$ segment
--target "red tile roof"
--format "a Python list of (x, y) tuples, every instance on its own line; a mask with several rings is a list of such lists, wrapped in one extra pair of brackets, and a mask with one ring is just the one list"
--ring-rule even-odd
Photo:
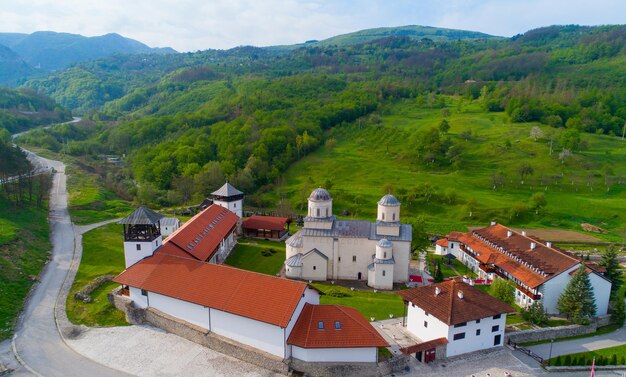
[(448, 338), (442, 337), (407, 347), (401, 348), (400, 351), (406, 355), (410, 355), (419, 352), (428, 350), (442, 346), (448, 344)]
[(443, 238), (436, 241), (436, 245), (438, 245), (444, 247), (448, 247), (448, 239), (444, 238)]
[(287, 326), (307, 286), (305, 283), (243, 270), (224, 265), (217, 265), (171, 255), (163, 252), (159, 249), (153, 256), (144, 259), (127, 269), (115, 278), (115, 282), (197, 304), (282, 327)]
[(217, 205), (213, 204), (195, 216), (168, 237), (164, 243), (172, 243), (181, 250), (202, 261), (207, 261), (214, 255), (218, 248), (221, 241), (225, 238), (234, 230), (239, 217), (227, 209)]
[[(356, 309), (337, 305), (313, 305), (306, 303), (286, 343), (305, 348), (348, 348), (389, 346), (386, 341)], [(318, 329), (319, 321), (323, 322), (324, 329)], [(340, 324), (340, 329), (334, 328), (337, 320)]]
[[(535, 288), (546, 281), (581, 262), (569, 253), (548, 246), (540, 240), (520, 234), (500, 224), (496, 224), (485, 228), (478, 229), (471, 233), (455, 234), (456, 239), (476, 253), (473, 257), (483, 264), (497, 266), (530, 288)], [(535, 245), (531, 249), (531, 243)]]
[(248, 218), (243, 221), (242, 227), (246, 229), (262, 229), (279, 231), (284, 230), (286, 225), (288, 221), (288, 218), (283, 217), (263, 216), (259, 216), (255, 215)]
[[(474, 320), (480, 319), (499, 314), (515, 312), (515, 309), (484, 292), (463, 282), (452, 280), (446, 282), (400, 291), (399, 293), (405, 301), (411, 302), (425, 311), (448, 325), (453, 325)], [(463, 299), (459, 298), (459, 291), (463, 291)], [(440, 288), (440, 293), (435, 296), (436, 288)]]

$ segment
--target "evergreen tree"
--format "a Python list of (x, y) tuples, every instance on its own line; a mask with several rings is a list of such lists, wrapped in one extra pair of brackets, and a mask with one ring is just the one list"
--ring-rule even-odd
[(559, 299), (557, 304), (557, 308), (561, 313), (565, 314), (576, 323), (581, 324), (588, 323), (591, 318), (595, 316), (596, 312), (596, 307), (594, 293), (588, 276), (586, 272), (586, 268), (583, 264), (571, 279), (562, 295)]
[(613, 295), (618, 292), (623, 283), (622, 280), (622, 274), (620, 269), (620, 265), (618, 259), (617, 249), (613, 246), (609, 246), (603, 254), (599, 265), (605, 268), (606, 270), (605, 276), (610, 280), (612, 284), (611, 289), (611, 294)]
[(441, 266), (441, 262), (442, 261), (438, 260), (436, 265), (436, 269), (435, 273), (433, 277), (435, 283), (438, 283), (443, 282), (444, 279), (442, 270)]
[(539, 301), (535, 301), (535, 302), (526, 308), (522, 309), (522, 317), (526, 320), (534, 324), (539, 325), (543, 325), (547, 324), (548, 320), (548, 316), (544, 308), (543, 304)]
[(623, 298), (614, 298), (612, 305), (612, 309), (611, 318), (612, 322), (616, 324), (621, 327), (623, 325), (626, 318), (626, 310)]

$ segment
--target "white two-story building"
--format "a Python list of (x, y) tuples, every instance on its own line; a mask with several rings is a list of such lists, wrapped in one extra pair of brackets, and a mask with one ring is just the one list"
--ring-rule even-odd
[[(428, 362), (438, 358), (449, 357), (503, 345), (506, 315), (515, 311), (512, 307), (502, 302), (470, 285), (460, 281), (451, 280), (446, 282), (404, 290), (399, 292), (407, 306), (407, 313), (406, 324), (407, 330), (423, 342), (402, 350), (406, 353), (415, 356), (419, 361)], [(436, 348), (445, 350), (445, 355), (435, 354)]]

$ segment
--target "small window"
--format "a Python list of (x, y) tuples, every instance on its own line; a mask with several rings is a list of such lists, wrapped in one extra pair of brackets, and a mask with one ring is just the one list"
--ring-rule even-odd
[(316, 270), (316, 266), (313, 266), (313, 270)]
[(341, 325), (340, 321), (335, 321), (335, 329), (337, 330), (341, 329)]
[(429, 316), (429, 313), (427, 312), (425, 312), (425, 316)]
[(496, 332), (499, 331), (499, 325), (496, 325), (492, 326), (492, 332)]
[(454, 247), (454, 243), (450, 243), (450, 249), (453, 249)]
[(500, 319), (501, 318), (501, 314), (496, 314), (498, 315), (493, 316), (494, 321), (496, 319)]
[(325, 213), (326, 211), (326, 217), (329, 217), (329, 210), (327, 207)]
[(233, 207), (236, 208), (236, 203), (235, 204), (234, 202)]
[(467, 324), (466, 322), (462, 322), (462, 323), (455, 324), (454, 327), (456, 328), (466, 326)]
[(387, 258), (387, 254), (388, 253), (384, 252), (384, 258)]
[(382, 220), (385, 220), (385, 215), (383, 211), (382, 216)]
[(354, 255), (352, 259), (354, 263), (355, 261), (356, 263), (356, 255)]
[(427, 328), (428, 326), (428, 322), (426, 321), (424, 321), (424, 327)]
[(477, 319), (476, 322), (476, 324), (479, 324), (481, 320), (479, 319)]
[(382, 276), (386, 276), (386, 272), (384, 269), (382, 272)]
[(318, 207), (316, 210), (317, 217), (320, 217), (320, 210)]
[(324, 325), (323, 321), (319, 321), (318, 324), (318, 328), (319, 330), (323, 330), (324, 329)]
[(396, 219), (395, 213), (393, 213), (392, 216), (392, 220), (395, 221)]
[(341, 262), (341, 257), (338, 257), (338, 261)]
[(480, 336), (481, 331), (482, 330), (478, 329), (476, 331), (476, 336)]
[(141, 293), (143, 296), (147, 296), (147, 291), (145, 289), (141, 289)]
[(460, 340), (465, 338), (465, 333), (463, 332), (464, 333), (460, 333), (454, 334), (453, 339), (454, 340)]
[(136, 250), (139, 251), (141, 250), (141, 245), (140, 244), (136, 244)]

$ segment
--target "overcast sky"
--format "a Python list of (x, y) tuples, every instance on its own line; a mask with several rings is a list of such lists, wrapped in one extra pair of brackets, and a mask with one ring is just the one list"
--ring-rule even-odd
[(580, 24), (589, 25), (626, 23), (626, 0), (382, 0), (140, 0), (0, 0), (0, 32), (18, 32), (29, 33), (40, 30), (75, 33), (92, 36), (115, 32), (155, 47), (169, 46), (181, 51), (192, 51), (213, 48), (229, 48), (241, 45), (261, 46), (297, 43), (312, 39), (323, 39), (336, 35), (373, 27), (409, 25), (413, 24), (471, 30), (502, 36), (511, 36), (538, 27), (556, 24)]

